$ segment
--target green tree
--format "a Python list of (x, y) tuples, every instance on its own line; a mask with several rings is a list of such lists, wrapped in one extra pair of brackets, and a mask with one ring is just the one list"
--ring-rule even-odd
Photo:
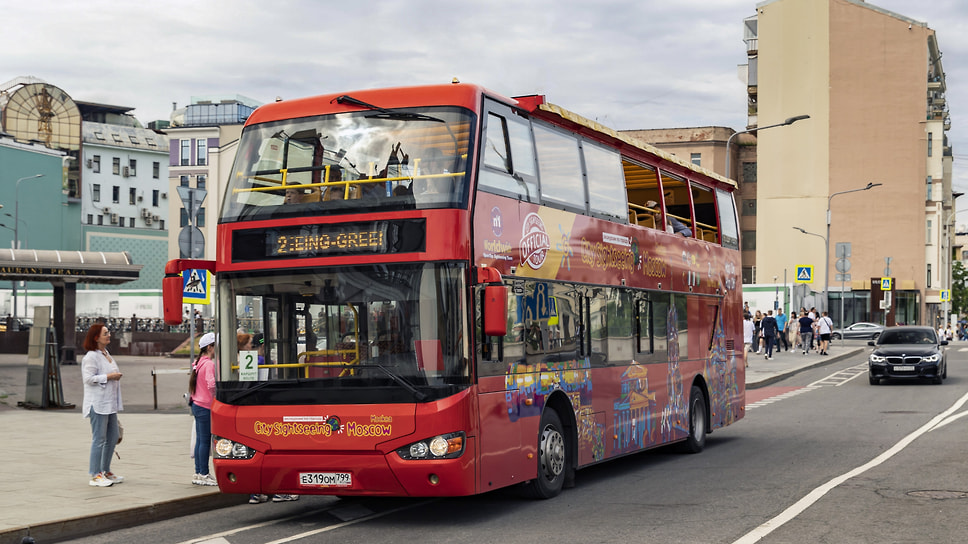
[(952, 268), (952, 278), (951, 291), (950, 295), (952, 312), (959, 316), (959, 320), (968, 307), (968, 271), (961, 261), (954, 261)]

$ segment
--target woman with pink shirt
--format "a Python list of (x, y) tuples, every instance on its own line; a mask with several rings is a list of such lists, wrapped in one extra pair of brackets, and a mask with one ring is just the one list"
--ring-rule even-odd
[(189, 385), (189, 391), (191, 395), (191, 409), (195, 419), (196, 441), (194, 452), (195, 471), (192, 481), (193, 485), (212, 486), (218, 485), (216, 479), (209, 473), (209, 460), (211, 449), (211, 410), (214, 398), (215, 388), (215, 371), (213, 357), (215, 350), (215, 334), (210, 332), (203, 335), (199, 341), (199, 357), (194, 363)]

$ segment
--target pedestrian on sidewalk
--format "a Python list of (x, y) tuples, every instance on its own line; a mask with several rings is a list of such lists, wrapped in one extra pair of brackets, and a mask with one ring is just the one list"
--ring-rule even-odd
[(776, 320), (773, 316), (773, 311), (769, 310), (763, 319), (761, 325), (763, 332), (765, 344), (765, 349), (766, 353), (765, 358), (768, 360), (772, 360), (773, 349), (776, 342), (777, 326)]
[(123, 409), (120, 385), (122, 375), (116, 362), (107, 351), (107, 346), (111, 340), (111, 331), (101, 322), (97, 322), (88, 329), (83, 346), (87, 352), (82, 361), (82, 379), (84, 386), (82, 413), (83, 417), (90, 418), (92, 433), (92, 441), (89, 460), (90, 486), (109, 487), (116, 483), (122, 483), (124, 478), (111, 472), (111, 463), (120, 434), (120, 427), (117, 413)]
[(754, 327), (754, 340), (756, 348), (756, 353), (758, 354), (762, 353), (762, 330), (761, 326), (763, 317), (762, 311), (757, 310), (753, 319)]
[(748, 312), (744, 316), (744, 320), (743, 324), (744, 328), (744, 359), (746, 359), (746, 366), (748, 367), (749, 354), (752, 350), (752, 345), (755, 332), (755, 328), (752, 321), (752, 317)]
[(807, 311), (803, 310), (799, 319), (800, 346), (802, 350), (802, 354), (806, 354), (811, 345), (813, 334), (813, 328), (814, 320), (810, 318)]
[(192, 479), (193, 485), (212, 486), (218, 485), (216, 480), (209, 472), (209, 460), (211, 449), (211, 410), (214, 398), (215, 389), (214, 366), (213, 356), (215, 351), (215, 333), (209, 332), (202, 335), (199, 341), (199, 358), (193, 363), (189, 386), (189, 391), (191, 395), (190, 404), (195, 421), (196, 441), (194, 451), (195, 472)]
[(775, 317), (777, 324), (777, 329), (778, 329), (776, 350), (780, 352), (780, 344), (782, 343), (784, 351), (789, 351), (790, 347), (787, 337), (788, 316), (784, 313), (782, 308), (779, 308), (776, 316)]
[(829, 346), (832, 330), (832, 321), (827, 312), (823, 311), (821, 316), (818, 320), (818, 331), (820, 335), (820, 355), (828, 355), (827, 350)]

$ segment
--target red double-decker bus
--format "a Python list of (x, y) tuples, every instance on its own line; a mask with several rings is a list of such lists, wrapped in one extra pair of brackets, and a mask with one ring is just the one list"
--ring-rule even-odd
[[(689, 452), (701, 451), (708, 432), (743, 418), (745, 393), (739, 241), (733, 182), (533, 96), (506, 98), (475, 85), (458, 84), (360, 91), (278, 102), (257, 108), (243, 130), (219, 218), (216, 262), (171, 260), (165, 289), (167, 320), (181, 321), (181, 271), (203, 267), (215, 272), (219, 350), (217, 393), (212, 415), (215, 475), (223, 492), (407, 496), (460, 496), (516, 485), (531, 497), (550, 498), (574, 483), (578, 468), (677, 441)], [(240, 329), (263, 336), (263, 344), (240, 354), (235, 332)]]

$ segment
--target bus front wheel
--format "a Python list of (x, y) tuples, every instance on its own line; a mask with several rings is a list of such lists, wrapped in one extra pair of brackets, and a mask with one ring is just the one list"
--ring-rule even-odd
[(704, 448), (706, 439), (707, 425), (707, 421), (705, 403), (705, 396), (702, 390), (699, 386), (693, 385), (690, 392), (689, 409), (689, 433), (687, 439), (682, 444), (683, 451), (690, 453), (700, 453)]
[(561, 492), (565, 478), (567, 463), (567, 451), (563, 429), (559, 416), (554, 410), (549, 408), (542, 415), (538, 438), (538, 453), (537, 457), (538, 471), (537, 477), (528, 483), (525, 489), (525, 495), (536, 499), (548, 499), (556, 496)]

